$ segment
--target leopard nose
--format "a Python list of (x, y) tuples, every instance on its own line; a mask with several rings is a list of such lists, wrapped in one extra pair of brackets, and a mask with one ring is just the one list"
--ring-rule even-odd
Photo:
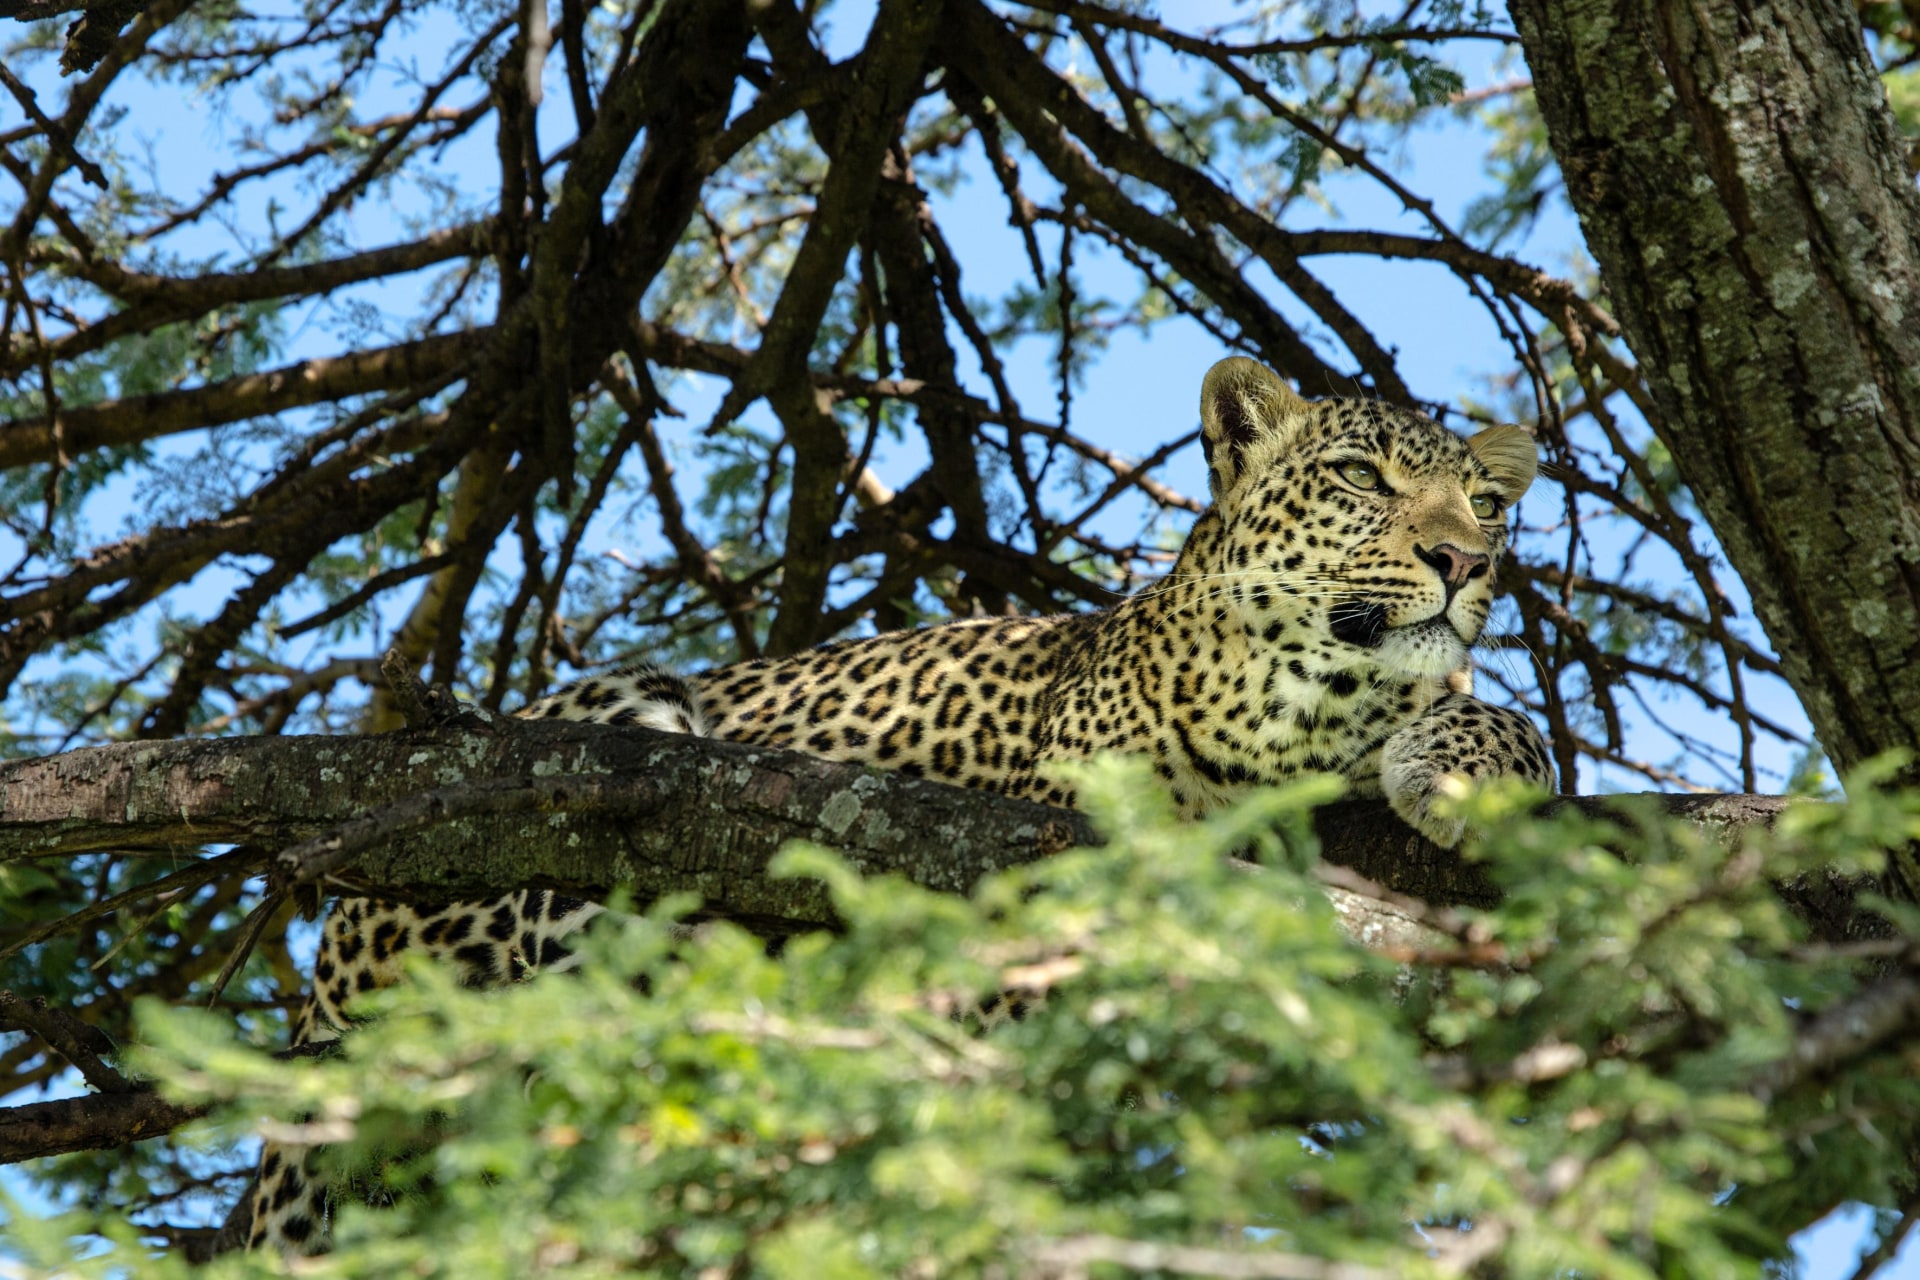
[(1437, 571), (1450, 589), (1457, 589), (1469, 581), (1487, 574), (1490, 566), (1490, 555), (1483, 553), (1470, 553), (1450, 543), (1442, 543), (1430, 549), (1415, 545), (1413, 549), (1416, 556)]

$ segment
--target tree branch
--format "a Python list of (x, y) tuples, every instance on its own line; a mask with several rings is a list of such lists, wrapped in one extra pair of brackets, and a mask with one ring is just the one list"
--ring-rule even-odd
[(1085, 1235), (1034, 1243), (1029, 1252), (1037, 1277), (1067, 1280), (1087, 1275), (1090, 1266), (1104, 1264), (1130, 1271), (1214, 1277), (1218, 1280), (1387, 1280), (1393, 1273), (1376, 1266), (1330, 1260), (1278, 1250), (1256, 1249), (1233, 1250), (1142, 1241), (1102, 1235)]
[[(833, 920), (820, 887), (767, 878), (765, 865), (787, 840), (807, 839), (841, 849), (866, 872), (896, 872), (934, 889), (964, 892), (983, 875), (1098, 840), (1084, 815), (893, 773), (710, 739), (569, 723), (510, 721), (495, 736), (443, 731), (350, 738), (297, 736), (115, 744), (0, 765), (0, 862), (73, 855), (108, 848), (129, 852), (239, 842), (283, 848), (333, 832), (341, 814), (386, 815), (393, 843), (361, 852), (350, 877), (359, 886), (393, 894), (441, 897), (496, 892), (502, 884), (534, 884), (588, 896), (628, 885), (641, 897), (690, 888), (704, 894), (713, 913), (779, 924), (785, 930), (820, 926)], [(1378, 800), (1327, 806), (1317, 820), (1324, 856), (1395, 892), (1433, 905), (1493, 903), (1499, 894), (1478, 865), (1420, 839)], [(1670, 815), (1729, 831), (1771, 821), (1791, 800), (1769, 796), (1658, 795), (1559, 799), (1597, 816), (1617, 811)], [(1862, 886), (1838, 877), (1813, 877), (1780, 889), (1817, 941), (1851, 941), (1869, 932), (1852, 900)], [(405, 805), (438, 790), (484, 783), (528, 795), (438, 826), (405, 818)], [(572, 779), (577, 799), (543, 810), (546, 780)], [(622, 779), (644, 779), (649, 796), (613, 785)]]
[(1302, 385), (1316, 389), (1341, 387), (1348, 377), (1325, 362), (1232, 266), (1212, 239), (1192, 233), (1173, 220), (1136, 204), (1074, 141), (1053, 114), (1052, 88), (1059, 82), (1042, 64), (1042, 76), (1015, 77), (1015, 67), (1031, 56), (1024, 43), (1007, 33), (996, 16), (974, 4), (955, 1), (949, 44), (967, 60), (955, 67), (987, 95), (1044, 166), (1092, 216), (1163, 260), (1232, 317), (1269, 363)]
[(49, 1006), (43, 997), (26, 999), (9, 990), (0, 990), (0, 1031), (21, 1031), (35, 1036), (62, 1056), (97, 1090), (112, 1093), (127, 1092), (131, 1086), (117, 1070), (103, 1060), (103, 1055), (111, 1055), (116, 1049), (111, 1037), (77, 1017)]
[(440, 378), (479, 351), (491, 332), (485, 329), (430, 337), (388, 347), (302, 361), (273, 370), (183, 390), (163, 392), (61, 409), (59, 439), (44, 418), (0, 422), (0, 469), (73, 457), (86, 450), (136, 443), (374, 391), (394, 389)]
[(207, 1106), (173, 1103), (145, 1086), (128, 1092), (91, 1094), (0, 1109), (0, 1165), (78, 1151), (115, 1147), (167, 1133), (207, 1113)]
[[(879, 189), (883, 158), (919, 88), (925, 59), (942, 7), (927, 0), (883, 0), (856, 65), (848, 96), (833, 115), (836, 125), (824, 148), (832, 160), (814, 212), (753, 359), (724, 397), (714, 421), (728, 422), (762, 394), (782, 422), (794, 459), (779, 605), (765, 647), (774, 655), (797, 651), (820, 640), (820, 615), (833, 562), (832, 534), (846, 453), (845, 437), (811, 385), (807, 364), (821, 322)], [(775, 0), (758, 15), (763, 27), (776, 29), (778, 17), (793, 12), (785, 0)]]
[[(624, 413), (648, 473), (649, 487), (666, 537), (687, 580), (698, 585), (728, 615), (741, 658), (759, 657), (760, 648), (755, 628), (755, 601), (752, 593), (729, 578), (716, 558), (691, 530), (674, 484), (674, 472), (652, 423), (660, 399), (647, 378), (638, 387), (611, 363), (602, 381)], [(644, 374), (644, 364), (636, 359), (636, 368)]]
[[(596, 895), (628, 884), (642, 897), (691, 888), (703, 893), (716, 913), (812, 928), (833, 919), (819, 886), (766, 878), (765, 864), (791, 838), (835, 845), (866, 870), (901, 872), (931, 887), (963, 891), (982, 875), (1094, 839), (1082, 815), (792, 753), (638, 730), (518, 721), (498, 736), (410, 732), (362, 738), (292, 737), (117, 744), (0, 766), (0, 861), (65, 856), (108, 847), (123, 851), (241, 842), (285, 847), (329, 833), (341, 814), (378, 815), (395, 830), (393, 843), (362, 853), (352, 875), (355, 884), (387, 892), (444, 896), (487, 892), (520, 881)], [(621, 795), (614, 807), (487, 813), (440, 825), (415, 825), (402, 816), (424, 793), (468, 784), (537, 789), (563, 778), (581, 795), (596, 788)], [(619, 779), (646, 779), (653, 800), (609, 786)]]
[[(55, 360), (70, 360), (103, 347), (117, 339), (248, 302), (322, 294), (357, 283), (398, 275), (450, 260), (485, 254), (488, 225), (470, 222), (408, 242), (310, 264), (190, 277), (169, 276), (133, 271), (112, 260), (72, 258), (65, 269), (127, 303), (127, 307), (48, 343), (47, 352)], [(15, 373), (41, 356), (31, 345), (6, 334), (0, 337), (0, 375)]]
[(91, 70), (105, 56), (128, 21), (144, 9), (144, 0), (0, 0), (0, 17), (23, 22), (34, 22), (76, 11), (82, 16), (68, 26), (66, 47), (61, 57), (61, 72), (65, 74)]
[(1880, 980), (1853, 998), (1829, 1008), (1806, 1024), (1795, 1037), (1792, 1054), (1764, 1072), (1752, 1090), (1762, 1102), (1769, 1102), (1805, 1080), (1824, 1073), (1866, 1053), (1900, 1033), (1920, 1023), (1920, 977), (1908, 971)]

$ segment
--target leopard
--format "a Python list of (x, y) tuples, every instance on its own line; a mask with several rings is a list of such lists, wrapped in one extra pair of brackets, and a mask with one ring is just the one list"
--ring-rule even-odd
[[(1510, 547), (1510, 513), (1537, 477), (1538, 449), (1526, 428), (1500, 423), (1463, 438), (1424, 413), (1374, 399), (1304, 399), (1266, 365), (1239, 355), (1216, 363), (1201, 383), (1201, 440), (1211, 498), (1165, 576), (1107, 609), (1049, 616), (969, 618), (678, 674), (647, 662), (575, 683), (525, 707), (518, 715), (655, 729), (809, 753), (1072, 809), (1073, 782), (1049, 766), (1112, 751), (1148, 758), (1182, 816), (1198, 818), (1254, 788), (1321, 772), (1341, 776), (1358, 795), (1382, 797), (1407, 824), (1442, 847), (1460, 843), (1465, 822), (1445, 799), (1465, 783), (1512, 776), (1550, 790), (1555, 774), (1543, 738), (1525, 713), (1474, 698), (1468, 673), (1495, 599), (1495, 569)], [(405, 956), (424, 952), (453, 964), (474, 985), (512, 981), (571, 963), (565, 939), (602, 909), (546, 890), (521, 890), (493, 900), (429, 909), (356, 897), (336, 902), (322, 932), (310, 997), (292, 1027), (296, 1045), (329, 1042), (350, 1025), (353, 998), (400, 980)], [(263, 1152), (252, 1203), (251, 1245), (295, 1254), (325, 1249), (328, 1198), (305, 1147), (270, 1143)]]

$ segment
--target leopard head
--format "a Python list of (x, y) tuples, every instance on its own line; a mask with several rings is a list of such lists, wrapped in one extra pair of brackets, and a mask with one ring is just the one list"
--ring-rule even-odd
[(1295, 394), (1278, 375), (1253, 360), (1235, 356), (1213, 366), (1202, 387), (1202, 435), (1219, 527), (1205, 571), (1247, 625), (1272, 638), (1286, 632), (1346, 664), (1413, 676), (1440, 676), (1460, 668), (1485, 625), (1493, 599), (1493, 569), (1509, 543), (1507, 514), (1536, 477), (1537, 455), (1532, 436), (1516, 425), (1493, 426), (1463, 440), (1423, 414), (1377, 402), (1341, 399), (1310, 402)]

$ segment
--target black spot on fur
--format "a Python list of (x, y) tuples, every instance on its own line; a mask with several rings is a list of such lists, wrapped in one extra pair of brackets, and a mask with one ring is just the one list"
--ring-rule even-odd
[(1328, 614), (1331, 631), (1336, 638), (1346, 643), (1368, 649), (1377, 648), (1384, 640), (1387, 627), (1387, 609), (1378, 603), (1348, 601), (1336, 605)]

